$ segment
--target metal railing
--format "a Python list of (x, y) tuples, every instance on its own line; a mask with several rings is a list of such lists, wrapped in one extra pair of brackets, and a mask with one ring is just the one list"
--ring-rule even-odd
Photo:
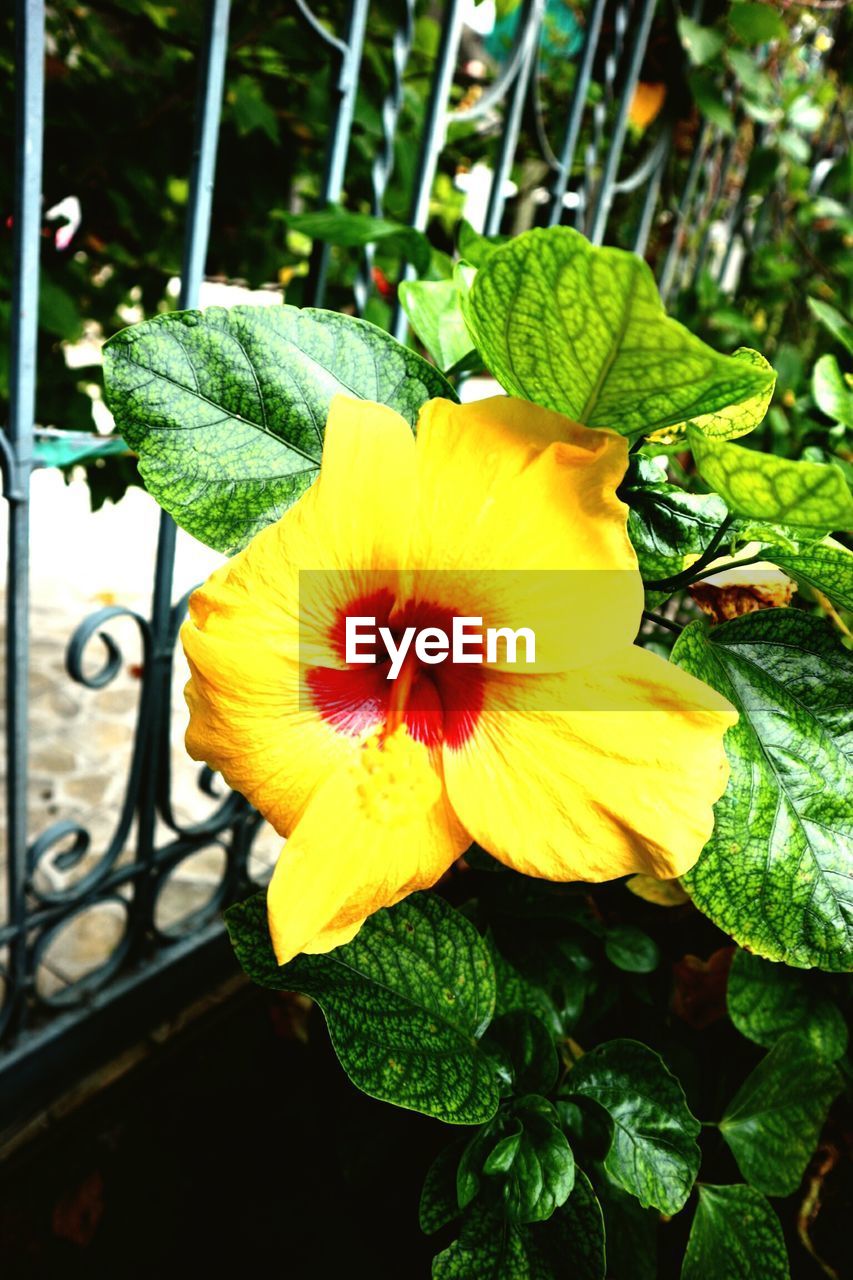
[[(187, 598), (173, 599), (174, 523), (163, 515), (153, 565), (153, 594), (148, 615), (109, 605), (86, 619), (71, 637), (67, 651), (67, 675), (96, 694), (115, 677), (123, 659), (108, 629), (120, 617), (131, 617), (142, 642), (141, 690), (129, 776), (112, 838), (92, 861), (90, 832), (64, 817), (37, 833), (27, 831), (28, 525), (33, 457), (45, 50), (43, 0), (17, 0), (17, 144), (10, 417), (0, 442), (9, 528), (6, 604), (7, 914), (0, 918), (0, 1105), (7, 1111), (71, 1073), (208, 983), (230, 963), (219, 923), (220, 908), (244, 892), (257, 817), (237, 795), (226, 795), (203, 822), (183, 826), (173, 811), (169, 736), (173, 653)], [(458, 106), (463, 0), (441, 3), (441, 39), (432, 75), (410, 203), (410, 225), (427, 228), (431, 194), (450, 123), (488, 124), (494, 147), (483, 231), (494, 233), (506, 225), (508, 180), (518, 159), (521, 135), (534, 138), (547, 171), (529, 216), (544, 226), (570, 220), (598, 243), (606, 240), (614, 209), (632, 201), (634, 223), (626, 247), (644, 252), (672, 162), (671, 123), (664, 115), (626, 159), (629, 112), (659, 0), (589, 0), (571, 96), (560, 108), (561, 137), (549, 139), (541, 99), (540, 59), (545, 0), (524, 0), (514, 40), (494, 79), (467, 105)], [(229, 0), (208, 0), (206, 25), (199, 37), (197, 114), (179, 305), (196, 305), (205, 268), (228, 40)], [(705, 124), (677, 203), (669, 252), (659, 265), (666, 293), (709, 251), (696, 234), (696, 217), (729, 200), (730, 239), (743, 213), (735, 198), (746, 164), (713, 126)], [(319, 204), (340, 200), (344, 191), (364, 41), (369, 38), (370, 0), (351, 0), (339, 35), (332, 33), (303, 0), (292, 0), (309, 36), (324, 43), (332, 67), (330, 124)], [(119, 904), (127, 925), (110, 959), (50, 996), (39, 992), (36, 972), (52, 939), (77, 916), (108, 900)], [(163, 885), (184, 859), (215, 844), (225, 849), (224, 872), (214, 895), (177, 935), (157, 927), (156, 906)], [(399, 22), (388, 50), (390, 86), (380, 109), (384, 139), (370, 172), (373, 211), (380, 214), (391, 172), (406, 69), (413, 44), (416, 0), (401, 0)], [(332, 259), (327, 244), (315, 247), (303, 301), (322, 306)], [(46, 889), (36, 873), (46, 858), (67, 870), (85, 859), (88, 870), (69, 887)], [(355, 286), (355, 306), (363, 311), (372, 287), (368, 247)], [(103, 665), (92, 674), (83, 654), (98, 636), (105, 647)], [(402, 337), (407, 325), (399, 308), (390, 325)], [(200, 777), (202, 789), (216, 795), (207, 770)]]

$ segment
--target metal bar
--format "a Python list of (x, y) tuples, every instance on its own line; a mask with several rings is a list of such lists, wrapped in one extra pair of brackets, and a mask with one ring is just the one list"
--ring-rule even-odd
[(607, 150), (606, 132), (610, 112), (614, 111), (615, 97), (615, 84), (624, 51), (625, 38), (630, 22), (630, 11), (634, 0), (616, 0), (613, 12), (613, 23), (610, 44), (605, 48), (603, 72), (603, 92), (593, 106), (590, 135), (584, 151), (583, 177), (574, 211), (574, 226), (588, 235), (595, 195), (601, 184), (599, 169), (599, 155)]
[[(517, 78), (527, 53), (529, 42), (529, 22), (536, 11), (545, 7), (525, 0), (523, 11), (520, 16), (512, 46), (498, 73), (493, 81), (469, 107), (448, 113), (448, 123), (457, 123), (472, 122), (484, 117), (503, 101), (510, 88)], [(537, 17), (541, 23), (541, 11)]]
[(558, 225), (562, 219), (563, 201), (571, 174), (572, 167), (583, 118), (602, 22), (607, 0), (594, 0), (588, 20), (582, 53), (573, 90), (564, 140), (559, 159), (560, 168), (553, 182), (548, 208), (548, 226)]
[(420, 153), (416, 170), (414, 194), (409, 221), (417, 230), (426, 230), (431, 192), (440, 153), (444, 143), (448, 115), (446, 106), (453, 80), (463, 22), (463, 0), (450, 0), (445, 15), (437, 58), (437, 69), (423, 124)]
[[(127, 886), (133, 886), (148, 874), (152, 865), (160, 872), (169, 870), (188, 853), (211, 846), (210, 835), (204, 832), (196, 839), (180, 839), (155, 850), (150, 865), (137, 862), (125, 863), (113, 868), (107, 875), (82, 892), (75, 886), (63, 896), (52, 899), (33, 895), (39, 905), (29, 907), (26, 920), (27, 931), (43, 931), (50, 926), (74, 915), (87, 906), (93, 905), (113, 894), (116, 889)], [(236, 825), (239, 829), (246, 825), (246, 808), (242, 798), (235, 797), (234, 811), (238, 818)], [(16, 930), (14, 924), (0, 925), (0, 947), (14, 938)]]
[(511, 169), (517, 145), (524, 105), (530, 85), (531, 75), (535, 66), (541, 26), (545, 8), (545, 0), (527, 0), (520, 20), (524, 34), (521, 56), (507, 114), (505, 119), (495, 163), (484, 222), (484, 235), (498, 234), (506, 200), (505, 188)]
[[(437, 67), (424, 118), (419, 155), (414, 178), (414, 190), (409, 219), (410, 226), (425, 231), (428, 222), (430, 198), (439, 156), (444, 144), (448, 116), (447, 104), (454, 76), (463, 22), (463, 0), (449, 0), (443, 21), (442, 32), (437, 57)], [(398, 300), (395, 307), (391, 331), (400, 341), (405, 340), (408, 326), (407, 318)], [(411, 270), (408, 266), (403, 273), (404, 278), (411, 278)]]
[(202, 991), (234, 974), (233, 954), (219, 920), (186, 939), (178, 940), (140, 965), (127, 969), (102, 990), (92, 993), (86, 1000), (85, 1014), (75, 1008), (54, 1015), (45, 1026), (28, 1033), (0, 1056), (0, 1129), (55, 1098), (70, 1082), (139, 1039), (141, 1029), (175, 1015)]
[(655, 210), (657, 207), (662, 181), (672, 144), (672, 132), (670, 128), (665, 136), (665, 144), (662, 148), (658, 162), (647, 186), (633, 245), (633, 252), (640, 256), (644, 255), (648, 242)]
[(602, 244), (615, 193), (614, 184), (624, 144), (630, 109), (647, 45), (656, 6), (656, 0), (644, 0), (640, 16), (639, 27), (635, 35), (626, 80), (622, 90), (622, 96), (592, 216), (589, 237), (593, 244)]
[(338, 200), (342, 190), (358, 85), (358, 75), (362, 56), (368, 9), (368, 0), (353, 0), (346, 37), (347, 53), (342, 61), (336, 90), (339, 96), (338, 108), (332, 124), (334, 132), (327, 158), (327, 165), (322, 190), (323, 199), (327, 202)]
[(313, 12), (305, 0), (294, 0), (298, 13), (310, 28), (325, 44), (334, 49), (342, 56), (346, 56), (347, 46), (324, 27), (322, 23)]
[[(404, 99), (403, 77), (413, 43), (415, 26), (415, 0), (403, 0), (404, 10), (402, 18), (394, 32), (391, 45), (391, 85), (382, 103), (381, 112), (383, 143), (371, 165), (372, 209), (374, 216), (381, 216), (384, 210), (384, 197), (394, 169), (394, 142), (396, 126)], [(372, 289), (372, 270), (374, 262), (374, 245), (368, 244), (365, 248), (361, 267), (354, 286), (356, 308), (359, 315), (363, 315)]]
[(659, 168), (661, 157), (668, 152), (670, 141), (670, 136), (668, 132), (661, 132), (643, 160), (631, 173), (613, 184), (613, 193), (618, 194), (625, 194), (634, 192), (652, 179), (655, 171)]
[(666, 302), (672, 286), (681, 249), (684, 230), (696, 190), (706, 155), (711, 134), (711, 127), (707, 121), (703, 121), (679, 203), (679, 209), (671, 243), (663, 267), (659, 283), (659, 288), (662, 299)]
[(704, 230), (697, 251), (696, 259), (692, 268), (692, 278), (695, 282), (701, 274), (711, 246), (711, 239), (715, 213), (724, 203), (726, 181), (738, 144), (738, 137), (736, 132), (729, 141), (725, 149), (716, 174), (713, 196), (709, 203)]
[(223, 97), (228, 35), (230, 0), (208, 0), (196, 105), (196, 122), (191, 167), (189, 202), (189, 223), (185, 239), (181, 277), (180, 308), (196, 307), (204, 272), (208, 245), (220, 116)]
[[(725, 226), (726, 247), (717, 275), (717, 283), (722, 286), (727, 273), (736, 236), (741, 229), (748, 201), (747, 186), (750, 162), (754, 150), (763, 144), (766, 131), (765, 126), (759, 125), (756, 129), (752, 147), (743, 162), (741, 186), (736, 200), (730, 209)], [(734, 139), (731, 147), (734, 149)]]
[[(176, 525), (164, 511), (160, 519), (151, 614), (150, 670), (145, 671), (139, 732), (148, 734), (139, 794), (137, 860), (150, 864), (154, 851), (158, 793), (169, 786), (169, 732), (173, 646), (171, 619)], [(181, 280), (180, 306), (185, 309), (197, 304), (208, 247), (216, 159), (227, 50), (230, 0), (208, 0), (199, 73), (187, 224)], [(131, 918), (138, 930), (147, 927), (152, 884), (142, 880)]]
[[(345, 41), (346, 52), (342, 54), (336, 83), (333, 92), (337, 100), (330, 121), (330, 133), (321, 196), (321, 205), (338, 201), (342, 192), (356, 100), (368, 11), (369, 0), (352, 0), (350, 8)], [(313, 251), (305, 293), (306, 304), (321, 307), (324, 295), (331, 246), (319, 241)]]
[(44, 0), (18, 0), (15, 12), (16, 58), (15, 190), (13, 220), (14, 257), (12, 291), (10, 405), (7, 433), (9, 449), (6, 496), (9, 506), (8, 570), (6, 598), (6, 740), (7, 762), (6, 798), (8, 841), (7, 863), (8, 917), (15, 931), (9, 945), (7, 1009), (0, 1011), (0, 1024), (9, 1021), (15, 1029), (22, 1027), (26, 974), (26, 901), (29, 624), (29, 488), (33, 459), (39, 280), (44, 89)]

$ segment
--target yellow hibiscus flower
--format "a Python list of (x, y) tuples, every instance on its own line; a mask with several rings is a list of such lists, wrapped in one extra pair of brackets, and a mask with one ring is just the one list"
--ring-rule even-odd
[[(626, 529), (627, 508), (615, 495), (627, 463), (627, 442), (613, 432), (583, 428), (557, 413), (505, 396), (463, 406), (432, 399), (421, 410), (416, 439), (402, 417), (384, 406), (337, 396), (328, 415), (320, 476), (301, 499), (195, 591), (181, 636), (190, 665), (188, 751), (221, 773), (287, 839), (268, 890), (269, 929), (280, 964), (302, 951), (325, 952), (351, 939), (369, 914), (437, 881), (473, 840), (518, 872), (554, 880), (602, 881), (635, 872), (673, 878), (692, 866), (712, 831), (712, 808), (728, 777), (721, 736), (737, 715), (717, 692), (634, 643), (643, 603), (642, 584)], [(507, 657), (486, 664), (425, 664), (409, 651), (396, 680), (388, 680), (388, 666), (347, 664), (341, 642), (346, 617), (373, 616), (396, 634), (409, 624), (444, 626), (454, 616), (475, 614), (501, 621), (536, 616), (537, 663), (512, 670)]]

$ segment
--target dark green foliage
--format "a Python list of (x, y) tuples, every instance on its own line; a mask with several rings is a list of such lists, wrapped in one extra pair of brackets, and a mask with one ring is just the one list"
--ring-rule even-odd
[(573, 1193), (565, 1205), (554, 1214), (546, 1224), (534, 1227), (520, 1227), (508, 1221), (496, 1205), (477, 1202), (464, 1216), (459, 1239), (436, 1258), (433, 1267), (433, 1280), (530, 1280), (605, 1280), (604, 1236), (601, 1212), (588, 1180), (580, 1172)]
[(842, 1080), (836, 1069), (822, 1060), (805, 1038), (793, 1031), (782, 1036), (743, 1084), (728, 1106), (720, 1123), (720, 1129), (735, 1157), (742, 1174), (752, 1186), (770, 1195), (784, 1196), (796, 1190), (816, 1143), (830, 1105), (842, 1088)]
[(558, 1072), (558, 1062), (552, 1034), (541, 1019), (526, 1011), (518, 1010), (497, 1018), (490, 1027), (484, 1042), (484, 1048), (493, 1056), (496, 1073), (505, 1081), (510, 1093), (546, 1092), (554, 1086)]
[(753, 613), (709, 631), (695, 623), (679, 637), (672, 659), (723, 693), (737, 708), (741, 717), (725, 738), (731, 769), (727, 791), (715, 808), (715, 833), (685, 881), (696, 904), (741, 944), (768, 958), (799, 966), (847, 972), (853, 963), (853, 919), (849, 894), (851, 839), (850, 707), (853, 690), (853, 660), (826, 624), (792, 608)]
[(653, 580), (669, 578), (684, 571), (689, 557), (698, 557), (708, 546), (727, 514), (727, 506), (717, 494), (692, 494), (680, 486), (669, 482), (664, 458), (654, 459), (638, 456), (632, 459), (620, 492), (623, 499), (629, 506), (628, 529), (644, 578)]
[(828, 991), (828, 981), (819, 973), (796, 970), (766, 960), (739, 949), (734, 956), (727, 984), (727, 1008), (733, 1023), (741, 1033), (757, 1043), (769, 1048), (787, 1031), (796, 1031), (805, 1036), (818, 1056), (828, 1062), (835, 1062), (847, 1049), (848, 1033), (844, 1016)]
[(303, 955), (281, 968), (277, 966), (268, 935), (263, 894), (228, 910), (228, 930), (240, 962), (255, 982), (281, 990), (297, 990), (315, 999), (325, 1013), (336, 1052), (353, 1082), (370, 1095), (462, 1125), (488, 1120), (498, 1105), (498, 1083), (490, 1059), (477, 1042), (492, 1018), (494, 1003), (494, 975), (486, 947), (470, 924), (435, 895), (414, 894), (396, 907), (374, 914), (352, 942), (326, 955)]
[[(334, 60), (302, 34), (294, 12), (235, 5), (208, 274), (280, 290), (291, 306), (175, 313), (167, 282), (180, 271), (200, 3), (167, 7), (130, 0), (117, 6), (52, 6), (45, 203), (78, 191), (85, 221), (68, 254), (46, 237), (40, 308), (40, 421), (88, 432), (96, 368), (67, 369), (59, 343), (78, 341), (89, 323), (111, 333), (138, 309), (144, 323), (111, 339), (105, 357), (108, 398), (150, 490), (183, 527), (218, 549), (232, 552), (285, 510), (317, 474), (328, 404), (335, 393), (382, 401), (415, 425), (420, 406), (480, 359), (510, 392), (632, 438), (639, 447), (621, 490), (650, 605), (675, 597), (666, 620), (677, 628), (696, 617), (682, 590), (716, 557), (725, 561), (750, 543), (803, 587), (795, 608), (754, 614), (714, 628), (693, 621), (675, 645), (674, 660), (728, 696), (741, 714), (727, 741), (732, 773), (711, 840), (685, 882), (706, 920), (690, 908), (641, 905), (620, 888), (533, 883), (474, 856), (464, 911), (421, 893), (370, 918), (353, 941), (329, 954), (275, 964), (261, 896), (231, 910), (227, 923), (242, 966), (262, 986), (305, 992), (321, 1005), (341, 1065), (364, 1093), (449, 1123), (476, 1126), (441, 1152), (426, 1177), (419, 1215), (425, 1232), (457, 1232), (434, 1261), (437, 1280), (658, 1280), (688, 1236), (685, 1221), (660, 1221), (696, 1207), (683, 1265), (683, 1280), (784, 1280), (789, 1270), (776, 1212), (763, 1197), (795, 1192), (841, 1085), (850, 943), (849, 751), (851, 554), (842, 540), (850, 526), (851, 322), (841, 311), (850, 270), (843, 164), (814, 183), (809, 140), (834, 157), (842, 127), (834, 67), (793, 46), (787, 13), (745, 0), (677, 21), (678, 90), (667, 80), (667, 112), (677, 119), (683, 90), (722, 131), (708, 173), (737, 133), (737, 152), (752, 150), (743, 188), (752, 220), (737, 299), (708, 271), (664, 313), (648, 265), (615, 249), (597, 250), (567, 227), (515, 238), (483, 237), (458, 218), (460, 199), (450, 175), (493, 153), (492, 129), (456, 123), (432, 193), (429, 236), (404, 225), (439, 26), (432, 14), (419, 14), (382, 219), (373, 217), (372, 166), (383, 147), (382, 106), (393, 83), (387, 56), (399, 12), (374, 4), (348, 165), (346, 207), (317, 208)], [(298, 309), (313, 242), (330, 244), (329, 305), (349, 307), (366, 246), (376, 271), (366, 313), (385, 326), (406, 261), (421, 278), (402, 281), (399, 296), (434, 364), (352, 315)], [(575, 70), (573, 42), (551, 56), (544, 41), (542, 89), (561, 127)], [(133, 467), (124, 455), (89, 473), (100, 494), (118, 495)], [(675, 192), (697, 143), (689, 102), (673, 150)], [(653, 229), (648, 261), (660, 268), (673, 230), (663, 219)], [(41, 458), (58, 466), (90, 458), (67, 440)], [(618, 204), (608, 237), (629, 244), (635, 221)], [(716, 958), (737, 939), (725, 1003)], [(625, 166), (647, 154), (648, 140), (628, 135)], [(335, 0), (317, 11), (338, 31), (346, 8)], [(688, 261), (701, 256), (700, 227), (686, 227)], [(122, 121), (121, 130), (84, 127), (93, 118)], [(718, 1185), (735, 1174), (732, 1158), (749, 1185)], [(711, 1131), (700, 1154), (697, 1112)]]
[(584, 1056), (568, 1075), (562, 1087), (562, 1096), (587, 1098), (596, 1102), (611, 1116), (614, 1134), (604, 1163), (609, 1174), (645, 1206), (653, 1206), (668, 1214), (677, 1213), (686, 1202), (699, 1168), (700, 1154), (696, 1141), (701, 1127), (687, 1106), (683, 1090), (657, 1054), (638, 1042), (622, 1040), (602, 1045)]
[(334, 395), (387, 403), (415, 426), (419, 407), (430, 397), (455, 395), (435, 368), (382, 331), (361, 320), (315, 309), (240, 307), (171, 313), (113, 336), (104, 353), (108, 403), (126, 440), (140, 454), (140, 471), (150, 492), (181, 526), (211, 547), (231, 554), (283, 513), (313, 481), (319, 468), (326, 418)]
[(770, 1204), (760, 1192), (747, 1185), (721, 1186), (702, 1185), (699, 1189), (697, 1206), (682, 1270), (682, 1280), (787, 1280), (790, 1275), (784, 1237), (777, 1217)]

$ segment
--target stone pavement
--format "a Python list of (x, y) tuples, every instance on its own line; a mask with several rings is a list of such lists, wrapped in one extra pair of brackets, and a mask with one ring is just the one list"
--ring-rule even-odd
[[(31, 841), (56, 820), (78, 821), (92, 835), (89, 850), (75, 866), (63, 869), (55, 857), (68, 842), (41, 861), (36, 882), (41, 891), (69, 888), (100, 861), (116, 829), (128, 774), (139, 691), (140, 640), (133, 620), (121, 617), (107, 627), (122, 653), (121, 671), (107, 687), (93, 691), (74, 682), (65, 670), (65, 648), (74, 629), (89, 614), (111, 603), (148, 615), (159, 509), (146, 493), (134, 488), (118, 503), (91, 514), (86, 485), (77, 480), (67, 487), (59, 471), (40, 471), (33, 476), (31, 605), (29, 831)], [(37, 977), (39, 990), (49, 996), (102, 963), (121, 940), (126, 916), (120, 901), (111, 901), (83, 912), (52, 939)], [(157, 926), (180, 934), (182, 920), (209, 900), (224, 870), (225, 852), (216, 845), (191, 856), (177, 868), (157, 903)], [(187, 758), (182, 744), (187, 715), (181, 690), (188, 676), (182, 653), (176, 661), (172, 708), (173, 803), (179, 822), (199, 821), (216, 804), (197, 787), (199, 766)], [(175, 598), (205, 577), (222, 559), (181, 532), (176, 559)], [(260, 880), (277, 855), (282, 841), (266, 826), (255, 841), (255, 874)], [(5, 869), (5, 812), (0, 812), (0, 922), (6, 918)], [(102, 644), (95, 636), (86, 650), (84, 670), (98, 670), (105, 658)], [(125, 862), (133, 857), (132, 829), (120, 857)], [(5, 575), (5, 521), (1, 521), (0, 544)], [(5, 759), (0, 749), (0, 780), (5, 771)]]

